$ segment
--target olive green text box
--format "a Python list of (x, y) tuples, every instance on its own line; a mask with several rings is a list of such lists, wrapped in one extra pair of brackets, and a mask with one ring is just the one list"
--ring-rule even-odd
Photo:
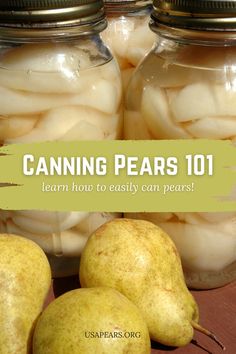
[[(169, 211), (173, 212), (216, 211), (236, 211), (236, 150), (230, 141), (186, 140), (170, 141), (140, 141), (64, 142), (8, 145), (0, 148), (0, 208), (14, 210), (26, 210), (35, 209), (42, 210), (75, 211), (142, 212)], [(73, 176), (70, 172), (65, 175), (46, 175), (42, 172), (35, 176), (40, 158), (44, 160), (49, 168), (49, 160), (78, 158), (89, 161), (94, 160), (95, 166), (100, 157), (106, 162), (91, 174), (86, 170), (86, 166), (81, 163), (79, 167), (85, 169), (86, 174), (82, 175), (78, 168)], [(25, 168), (27, 173), (33, 175), (24, 175), (23, 162), (25, 160)]]

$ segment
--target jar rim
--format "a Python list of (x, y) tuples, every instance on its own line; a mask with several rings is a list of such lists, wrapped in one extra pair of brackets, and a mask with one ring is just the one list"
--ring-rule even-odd
[(160, 38), (164, 38), (168, 40), (172, 40), (179, 43), (196, 45), (211, 46), (218, 46), (222, 47), (231, 46), (236, 46), (236, 32), (232, 30), (233, 31), (219, 31), (198, 29), (190, 28), (184, 28), (172, 27), (168, 25), (160, 23), (156, 23), (152, 18), (149, 24), (151, 30), (157, 34)]
[(164, 24), (171, 27), (210, 31), (229, 31), (236, 30), (236, 0), (227, 1), (223, 0), (154, 0), (153, 5), (152, 19), (158, 23)]
[(59, 26), (54, 28), (18, 28), (0, 27), (0, 41), (6, 42), (21, 43), (43, 43), (52, 41), (57, 42), (69, 41), (73, 41), (79, 38), (94, 35), (96, 35), (104, 30), (107, 26), (107, 21), (105, 17), (100, 21), (98, 21), (92, 25), (90, 24), (85, 24), (77, 26), (68, 25), (63, 27)]
[(73, 26), (80, 26), (91, 23), (92, 24), (100, 21), (105, 18), (105, 14), (103, 2), (102, 0), (7, 0), (0, 3), (0, 27), (6, 28), (39, 29), (43, 29)]

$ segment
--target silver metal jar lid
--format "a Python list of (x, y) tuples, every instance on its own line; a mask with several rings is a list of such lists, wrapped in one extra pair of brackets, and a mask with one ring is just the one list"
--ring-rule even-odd
[(102, 0), (0, 0), (0, 27), (17, 28), (51, 28), (64, 27), (78, 25), (83, 25), (98, 22), (105, 18), (104, 6)]
[(228, 0), (154, 0), (153, 3), (154, 9), (151, 16), (154, 21), (158, 23), (173, 27), (182, 28), (186, 28), (198, 30), (214, 30), (219, 31), (236, 29), (236, 0), (226, 1)]

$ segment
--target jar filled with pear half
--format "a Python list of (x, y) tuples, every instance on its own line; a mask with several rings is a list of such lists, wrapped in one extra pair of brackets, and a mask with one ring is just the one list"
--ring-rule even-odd
[(104, 41), (109, 47), (118, 61), (121, 70), (124, 89), (126, 89), (131, 76), (138, 64), (150, 50), (154, 44), (156, 35), (150, 30), (149, 25), (150, 15), (152, 7), (152, 1), (148, 0), (139, 0), (135, 1), (131, 0), (103, 0), (108, 21), (108, 26), (104, 32), (101, 35)]
[[(0, 3), (0, 144), (47, 142), (52, 141), (109, 140), (121, 138), (122, 132), (122, 88), (119, 68), (111, 53), (101, 39), (100, 34), (106, 27), (107, 23), (102, 0), (89, 0), (69, 1), (45, 0), (39, 1), (18, 0)], [(72, 212), (63, 213), (34, 211), (0, 211), (0, 228), (1, 232), (18, 234), (33, 240), (39, 244), (49, 255), (54, 276), (71, 274), (77, 271), (79, 255), (88, 235), (102, 223), (115, 216), (115, 214)]]
[[(173, 0), (160, 1), (154, 0), (154, 7), (151, 17), (150, 27), (159, 39), (158, 44), (150, 52), (139, 66), (132, 78), (126, 95), (124, 133), (126, 139), (139, 139), (143, 140), (158, 139), (212, 139), (236, 141), (236, 26), (235, 22), (236, 10), (236, 2), (219, 0), (213, 1), (204, 1), (194, 0), (190, 2)], [(236, 212), (224, 213), (203, 213), (173, 213), (131, 214), (127, 216), (151, 220), (168, 232), (176, 244), (181, 256), (188, 286), (199, 289), (220, 287), (236, 279)]]

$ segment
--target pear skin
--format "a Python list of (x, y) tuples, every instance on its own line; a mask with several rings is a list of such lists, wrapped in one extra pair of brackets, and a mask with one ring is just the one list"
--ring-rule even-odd
[(198, 322), (198, 307), (193, 297), (186, 287), (179, 254), (173, 242), (165, 232), (155, 225), (147, 221), (126, 219), (116, 219), (98, 228), (88, 241), (82, 254), (80, 266), (80, 281), (82, 287), (108, 286), (117, 289), (133, 302), (141, 311), (147, 323), (151, 338), (163, 344), (171, 346), (183, 346), (189, 343), (193, 336), (193, 322)]
[[(139, 303), (139, 307), (142, 313), (148, 311), (146, 318), (146, 320), (149, 325), (149, 329), (150, 337), (154, 340), (160, 342), (160, 341), (164, 344), (176, 347), (184, 346), (192, 340), (194, 332), (193, 328), (189, 319), (186, 315), (186, 312), (182, 302), (179, 298), (176, 298), (176, 294), (170, 290), (157, 287), (150, 287), (142, 298)], [(164, 302), (165, 306), (162, 306)]]
[(150, 354), (150, 339), (147, 326), (142, 316), (136, 306), (123, 295), (113, 289), (100, 287), (102, 288), (77, 289), (69, 292), (61, 296), (52, 302), (41, 315), (39, 319), (34, 333), (33, 344), (33, 354), (60, 354), (64, 353), (73, 354), (90, 354), (94, 353), (99, 354)]
[(27, 354), (31, 353), (31, 346), (32, 332), (37, 318), (41, 311), (51, 283), (51, 277), (50, 266), (44, 253), (38, 245), (31, 241), (20, 236), (0, 234), (0, 311), (1, 315), (0, 320), (0, 354)]

